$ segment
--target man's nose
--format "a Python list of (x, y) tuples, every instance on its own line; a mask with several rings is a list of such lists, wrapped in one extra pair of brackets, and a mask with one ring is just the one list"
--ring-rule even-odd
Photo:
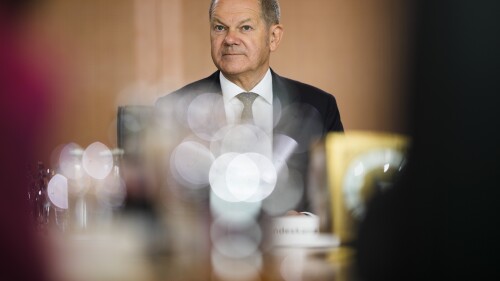
[(237, 31), (229, 29), (224, 39), (225, 44), (229, 45), (233, 45), (238, 44), (240, 39), (239, 38), (237, 32)]

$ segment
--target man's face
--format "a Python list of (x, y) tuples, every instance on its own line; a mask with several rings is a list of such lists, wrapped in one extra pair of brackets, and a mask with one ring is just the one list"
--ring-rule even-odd
[(271, 42), (270, 29), (266, 24), (264, 20), (261, 16), (261, 8), (258, 0), (219, 0), (214, 9), (211, 19), (211, 30), (210, 34), (211, 42), (211, 53), (214, 64), (226, 75), (235, 77), (244, 76), (260, 75), (268, 69), (269, 63), (270, 52), (276, 48)]

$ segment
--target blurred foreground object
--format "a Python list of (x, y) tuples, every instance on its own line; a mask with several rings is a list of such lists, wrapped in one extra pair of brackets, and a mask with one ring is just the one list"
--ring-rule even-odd
[(53, 101), (54, 89), (52, 83), (48, 78), (48, 69), (43, 70), (43, 65), (39, 65), (40, 51), (35, 48), (36, 44), (35, 36), (30, 28), (30, 5), (32, 1), (0, 1), (0, 104), (2, 108), (0, 112), (0, 131), (2, 135), (0, 142), (0, 176), (2, 180), (0, 192), (0, 221), (2, 230), (0, 236), (1, 261), (0, 266), (0, 280), (49, 280), (49, 271), (47, 265), (45, 248), (40, 244), (30, 216), (28, 200), (28, 192), (30, 165), (37, 164), (36, 153), (37, 147), (44, 139), (44, 134), (50, 127), (48, 122), (51, 115), (47, 105)]
[(417, 1), (415, 51), (410, 71), (412, 75), (408, 89), (411, 94), (411, 128), (412, 144), (405, 173), (391, 191), (374, 198), (359, 233), (358, 260), (364, 279), (368, 281), (387, 280), (495, 280), (499, 279), (498, 262), (499, 250), (497, 216), (499, 212), (498, 195), (498, 173), (500, 166), (500, 144), (498, 108), (500, 101), (498, 76), (500, 61), (500, 23), (498, 17), (500, 13), (500, 1), (429, 1)]
[(406, 135), (386, 132), (368, 131), (347, 131), (343, 133), (331, 133), (323, 140), (313, 146), (311, 154), (311, 163), (309, 171), (310, 197), (313, 204), (313, 212), (320, 217), (320, 231), (324, 235), (328, 234), (339, 241), (339, 246), (323, 253), (335, 270), (333, 271), (335, 280), (360, 280), (356, 263), (357, 247), (359, 226), (367, 215), (367, 211), (374, 197), (380, 194), (384, 194), (391, 190), (404, 172), (407, 159), (407, 151), (410, 147), (411, 141), (410, 137)]
[(384, 192), (393, 185), (405, 165), (406, 157), (406, 151), (409, 145), (409, 138), (403, 135), (391, 133), (360, 131), (351, 131), (344, 134), (334, 133), (329, 134), (325, 141), (327, 160), (328, 179), (331, 199), (331, 230), (340, 240), (343, 245), (355, 242), (358, 225), (365, 215), (366, 209), (372, 197), (376, 194)]

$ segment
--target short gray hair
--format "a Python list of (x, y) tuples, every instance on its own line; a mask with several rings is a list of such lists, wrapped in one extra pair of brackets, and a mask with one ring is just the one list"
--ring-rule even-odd
[[(261, 7), (261, 14), (267, 25), (270, 26), (274, 24), (279, 24), (280, 22), (280, 17), (281, 15), (280, 8), (278, 0), (256, 0), (260, 3)], [(212, 19), (213, 12), (216, 4), (218, 0), (211, 0), (211, 2), (209, 10), (209, 19)]]

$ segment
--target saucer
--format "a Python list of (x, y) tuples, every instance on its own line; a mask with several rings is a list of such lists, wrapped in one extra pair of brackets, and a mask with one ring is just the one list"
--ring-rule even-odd
[(300, 236), (293, 239), (277, 239), (273, 241), (273, 246), (278, 247), (290, 247), (295, 248), (293, 247), (302, 248), (329, 248), (338, 247), (340, 244), (339, 238), (331, 234), (318, 234), (313, 237), (308, 237), (305, 239), (300, 239)]

